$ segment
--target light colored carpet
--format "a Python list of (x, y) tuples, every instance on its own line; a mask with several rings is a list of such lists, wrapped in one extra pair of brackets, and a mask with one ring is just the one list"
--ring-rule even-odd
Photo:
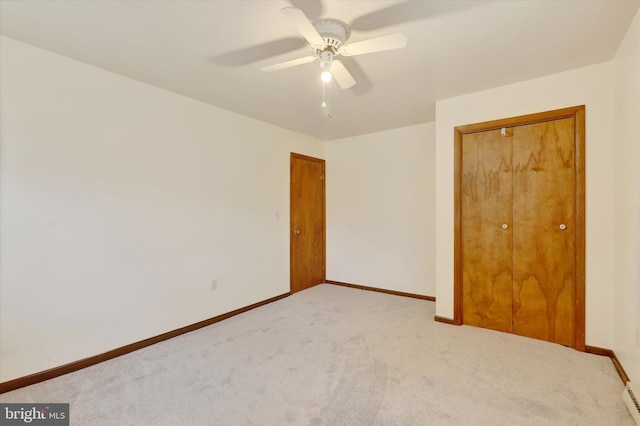
[(0, 395), (0, 402), (70, 402), (71, 425), (481, 425), (634, 425), (621, 398), (623, 385), (609, 359), (541, 341), (466, 326), (458, 327), (434, 322), (434, 303), (420, 300), (324, 284), (216, 324), (66, 376)]

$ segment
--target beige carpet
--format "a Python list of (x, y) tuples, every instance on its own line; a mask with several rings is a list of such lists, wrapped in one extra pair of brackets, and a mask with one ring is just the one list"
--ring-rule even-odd
[(558, 345), (471, 327), (457, 327), (434, 322), (434, 303), (426, 301), (324, 284), (205, 328), (107, 362), (53, 380), (1, 395), (0, 402), (70, 402), (71, 425), (576, 425), (634, 425), (621, 398), (623, 385), (609, 358), (586, 354)]

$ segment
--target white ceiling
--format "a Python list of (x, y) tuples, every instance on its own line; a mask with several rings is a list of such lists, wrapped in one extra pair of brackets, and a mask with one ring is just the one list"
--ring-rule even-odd
[[(413, 2), (376, 0), (305, 1), (301, 0), (119, 1), (113, 0), (75, 1), (24, 1), (0, 0), (0, 32), (4, 35), (140, 81), (322, 140), (336, 139), (435, 120), (435, 101), (468, 93), (611, 60), (640, 4), (640, 0), (470, 1), (418, 0)], [(320, 107), (322, 94), (318, 62), (270, 73), (260, 71), (263, 66), (304, 56), (309, 53), (297, 31), (279, 10), (292, 5), (301, 8), (310, 18), (333, 17), (352, 25), (351, 42), (399, 31), (406, 33), (409, 42), (404, 49), (376, 53), (342, 59), (358, 82), (352, 89), (332, 88), (332, 118), (324, 117)]]

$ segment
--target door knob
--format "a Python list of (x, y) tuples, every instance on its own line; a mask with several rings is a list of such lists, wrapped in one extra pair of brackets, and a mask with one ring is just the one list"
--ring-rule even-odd
[(300, 230), (297, 230), (297, 229), (293, 231), (294, 235), (298, 235), (300, 234)]
[(561, 230), (565, 230), (567, 228), (566, 224), (563, 223), (559, 225), (559, 227)]
[(503, 225), (502, 223), (502, 228), (504, 229), (508, 229), (509, 225), (508, 227), (508, 224), (504, 223)]

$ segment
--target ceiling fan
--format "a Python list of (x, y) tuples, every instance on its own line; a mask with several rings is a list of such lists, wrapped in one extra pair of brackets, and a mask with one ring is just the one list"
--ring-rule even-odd
[(352, 43), (348, 43), (351, 32), (350, 26), (338, 19), (324, 18), (310, 21), (301, 9), (293, 7), (280, 9), (283, 14), (309, 43), (311, 54), (300, 58), (263, 67), (263, 71), (270, 72), (284, 69), (320, 60), (320, 67), (325, 71), (321, 74), (323, 82), (327, 83), (333, 77), (342, 89), (348, 89), (356, 84), (355, 79), (340, 60), (334, 58), (338, 56), (353, 56), (406, 47), (407, 39), (403, 33), (399, 32)]

